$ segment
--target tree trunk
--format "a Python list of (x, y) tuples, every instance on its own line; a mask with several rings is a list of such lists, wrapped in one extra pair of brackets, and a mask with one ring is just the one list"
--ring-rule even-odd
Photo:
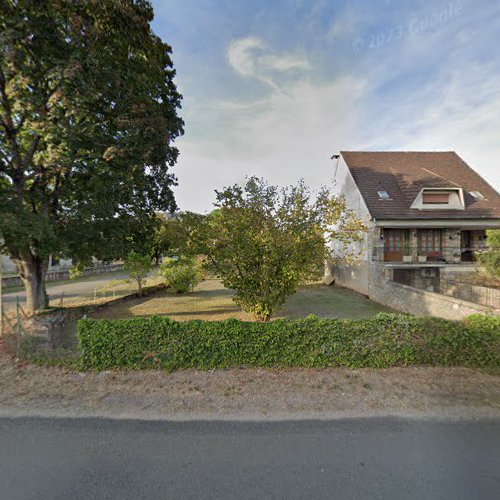
[(138, 291), (138, 296), (141, 297), (142, 297), (142, 277), (138, 278), (137, 277)]
[(23, 258), (16, 261), (19, 274), (25, 287), (27, 300), (26, 305), (27, 312), (31, 313), (49, 307), (49, 299), (46, 290), (46, 277), (49, 261), (48, 257), (42, 258), (30, 254)]
[(261, 315), (254, 314), (255, 321), (258, 322), (266, 323), (270, 321), (271, 317), (271, 314), (264, 314), (266, 315), (259, 314)]

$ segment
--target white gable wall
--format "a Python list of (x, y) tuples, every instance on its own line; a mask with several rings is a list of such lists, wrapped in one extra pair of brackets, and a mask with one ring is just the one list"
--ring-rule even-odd
[[(333, 160), (335, 191), (345, 197), (347, 208), (354, 211), (368, 226), (369, 230), (365, 237), (364, 243), (358, 244), (354, 244), (351, 248), (362, 252), (357, 265), (351, 266), (340, 265), (335, 267), (329, 266), (327, 270), (327, 282), (332, 276), (337, 284), (348, 287), (366, 295), (368, 294), (368, 243), (371, 232), (374, 226), (368, 210), (359, 190), (342, 156), (337, 160)], [(338, 243), (332, 242), (331, 246), (333, 255), (342, 254), (342, 246)]]

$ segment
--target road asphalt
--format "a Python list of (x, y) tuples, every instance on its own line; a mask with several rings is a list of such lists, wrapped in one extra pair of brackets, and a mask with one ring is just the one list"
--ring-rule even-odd
[[(91, 297), (95, 288), (99, 289), (107, 282), (113, 280), (120, 280), (129, 278), (126, 273), (115, 273), (111, 274), (96, 275), (90, 279), (70, 283), (66, 282), (59, 284), (56, 282), (48, 282), (47, 291), (51, 300), (58, 300), (63, 293), (65, 299), (69, 299), (87, 296)], [(16, 297), (19, 297), (22, 306), (26, 300), (26, 294), (24, 290), (3, 294), (4, 310), (8, 312), (15, 309)]]
[(56, 419), (21, 418), (0, 420), (0, 498), (9, 500), (28, 499), (218, 499), (398, 499), (442, 499), (465, 500), (498, 498), (500, 487), (500, 420), (483, 420), (455, 422), (384, 418), (281, 422), (175, 422), (90, 419)]

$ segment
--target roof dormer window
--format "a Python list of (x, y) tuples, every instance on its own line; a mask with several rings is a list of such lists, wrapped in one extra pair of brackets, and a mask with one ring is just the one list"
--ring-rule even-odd
[(389, 200), (390, 198), (389, 193), (388, 195), (387, 191), (382, 190), (377, 192), (378, 194), (379, 199), (384, 200)]
[(426, 210), (448, 210), (464, 210), (465, 208), (463, 193), (462, 188), (443, 188), (430, 187), (421, 189), (411, 206), (412, 209)]

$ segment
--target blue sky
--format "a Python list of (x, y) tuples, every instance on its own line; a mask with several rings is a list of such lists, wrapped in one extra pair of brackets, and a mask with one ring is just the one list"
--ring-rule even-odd
[(500, 2), (483, 0), (427, 1), (382, 0), (378, 1), (291, 0), (152, 0), (155, 10), (154, 31), (172, 46), (178, 86), (184, 96), (182, 114), (186, 122), (185, 136), (178, 141), (181, 156), (175, 170), (179, 180), (176, 197), (181, 210), (211, 210), (215, 189), (243, 181), (247, 175), (260, 175), (277, 184), (292, 184), (302, 177), (313, 187), (332, 184), (333, 171), (330, 156), (340, 150), (455, 150), (498, 190), (500, 179)]

